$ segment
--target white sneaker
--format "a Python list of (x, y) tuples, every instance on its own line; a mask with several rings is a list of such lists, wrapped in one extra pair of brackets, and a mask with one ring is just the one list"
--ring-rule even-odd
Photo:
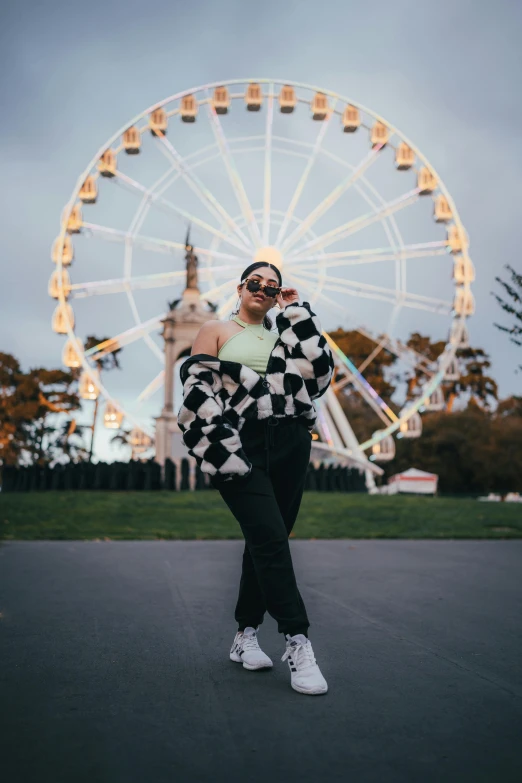
[(286, 634), (286, 651), (282, 657), (282, 661), (287, 659), (291, 673), (291, 685), (293, 689), (301, 693), (313, 695), (327, 693), (328, 686), (316, 662), (310, 640), (303, 634), (297, 634), (293, 636)]
[(242, 663), (244, 668), (251, 670), (255, 670), (265, 668), (269, 668), (273, 666), (273, 662), (260, 648), (257, 637), (257, 628), (250, 627), (246, 627), (243, 633), (237, 631), (230, 653), (230, 658), (232, 661)]

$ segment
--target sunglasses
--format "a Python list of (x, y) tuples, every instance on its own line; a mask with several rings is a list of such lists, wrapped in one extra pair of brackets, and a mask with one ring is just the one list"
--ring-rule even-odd
[(274, 298), (280, 293), (282, 287), (276, 287), (272, 285), (266, 284), (261, 283), (258, 279), (246, 278), (245, 282), (247, 290), (252, 293), (256, 293), (262, 291), (265, 295), (269, 297)]

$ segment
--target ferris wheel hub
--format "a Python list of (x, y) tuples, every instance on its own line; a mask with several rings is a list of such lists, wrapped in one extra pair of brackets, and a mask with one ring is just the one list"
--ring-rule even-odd
[(283, 265), (283, 258), (281, 253), (275, 246), (266, 246), (257, 250), (254, 257), (254, 262), (264, 261), (264, 262), (272, 264), (281, 270)]

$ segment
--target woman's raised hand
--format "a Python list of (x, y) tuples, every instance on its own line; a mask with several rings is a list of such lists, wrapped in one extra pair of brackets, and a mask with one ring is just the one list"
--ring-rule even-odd
[(281, 309), (284, 309), (287, 305), (300, 300), (298, 289), (286, 287), (282, 287), (280, 292), (281, 293), (277, 295), (276, 299)]

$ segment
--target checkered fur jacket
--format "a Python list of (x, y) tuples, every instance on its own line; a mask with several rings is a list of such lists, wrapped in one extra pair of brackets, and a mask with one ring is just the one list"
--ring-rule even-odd
[(310, 432), (318, 415), (312, 401), (325, 393), (332, 379), (334, 364), (332, 353), (324, 336), (318, 318), (306, 302), (289, 304), (275, 317), (279, 335), (270, 355), (264, 378), (249, 367), (239, 362), (222, 360), (203, 353), (190, 356), (180, 367), (180, 376), (183, 387), (183, 401), (177, 417), (184, 444), (202, 471), (223, 481), (233, 481), (249, 475), (252, 465), (241, 447), (240, 432), (246, 420), (290, 416), (303, 416)]

